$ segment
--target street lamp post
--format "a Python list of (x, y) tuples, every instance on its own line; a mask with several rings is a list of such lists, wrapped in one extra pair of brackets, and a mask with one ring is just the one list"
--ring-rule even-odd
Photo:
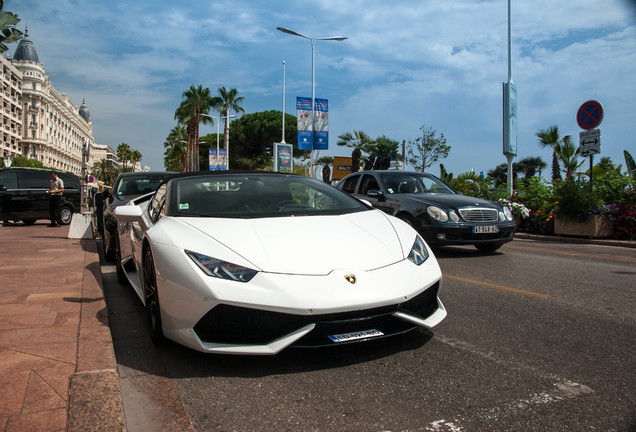
[(343, 41), (347, 39), (347, 37), (340, 36), (322, 37), (311, 37), (283, 27), (277, 27), (277, 30), (292, 35), (304, 38), (311, 41), (312, 59), (311, 65), (312, 69), (311, 76), (311, 118), (310, 120), (312, 136), (312, 144), (310, 166), (310, 174), (312, 178), (315, 177), (313, 164), (314, 160), (313, 139), (314, 128), (315, 92), (315, 40), (328, 40)]
[(282, 136), (281, 143), (285, 143), (285, 67), (286, 63), (283, 59), (282, 63), (283, 67), (283, 81), (282, 102)]
[[(237, 117), (235, 115), (223, 116), (216, 116), (208, 114), (199, 114), (202, 116), (212, 118), (217, 120), (217, 139), (216, 148), (217, 162), (219, 159), (219, 145), (220, 123), (221, 119)], [(226, 150), (226, 170), (229, 170), (229, 125), (228, 127), (228, 147)]]

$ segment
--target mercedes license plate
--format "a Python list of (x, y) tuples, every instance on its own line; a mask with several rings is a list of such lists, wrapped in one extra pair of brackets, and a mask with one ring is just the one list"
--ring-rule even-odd
[(474, 226), (473, 229), (473, 233), (477, 234), (486, 233), (498, 233), (499, 231), (499, 226)]
[(374, 329), (369, 329), (371, 330), (366, 330), (336, 335), (329, 335), (328, 337), (333, 341), (337, 343), (344, 342), (361, 339), (365, 339), (385, 335), (378, 330)]

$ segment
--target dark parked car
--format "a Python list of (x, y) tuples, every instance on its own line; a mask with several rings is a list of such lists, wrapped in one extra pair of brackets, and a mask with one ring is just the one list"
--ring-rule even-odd
[(103, 217), (99, 213), (99, 209), (96, 217), (99, 225), (100, 219), (103, 223), (98, 227), (103, 239), (105, 258), (109, 261), (115, 261), (117, 234), (117, 224), (113, 212), (116, 207), (127, 204), (130, 200), (146, 194), (154, 192), (164, 180), (175, 174), (168, 172), (127, 172), (119, 175), (114, 184), (111, 192), (105, 192), (102, 194), (103, 198)]
[[(28, 225), (34, 224), (39, 219), (50, 219), (48, 190), (51, 170), (19, 167), (0, 169), (0, 218), (3, 222), (14, 221), (20, 221)], [(81, 188), (80, 179), (74, 174), (58, 172), (58, 177), (64, 182), (64, 190), (61, 203), (61, 219), (63, 224), (70, 224), (74, 212), (79, 212), (81, 207)]]
[(388, 171), (363, 171), (348, 175), (337, 184), (338, 188), (358, 198), (369, 201), (374, 207), (405, 221), (415, 228), (431, 246), (455, 245), (474, 245), (479, 251), (492, 252), (513, 239), (516, 227), (511, 210), (507, 207), (495, 202), (463, 195), (455, 191), (434, 175), (423, 173), (387, 170)]

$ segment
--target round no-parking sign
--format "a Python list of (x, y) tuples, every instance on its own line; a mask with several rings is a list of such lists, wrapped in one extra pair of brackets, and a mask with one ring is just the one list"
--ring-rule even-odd
[(577, 122), (580, 127), (585, 130), (593, 129), (599, 126), (603, 119), (604, 114), (602, 105), (597, 101), (591, 100), (582, 104), (577, 113)]

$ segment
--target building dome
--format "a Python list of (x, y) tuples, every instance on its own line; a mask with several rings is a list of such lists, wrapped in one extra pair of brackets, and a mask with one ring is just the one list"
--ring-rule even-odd
[(90, 117), (90, 113), (87, 107), (84, 99), (82, 104), (80, 108), (79, 109), (79, 113), (80, 115), (87, 123), (91, 121)]
[(14, 56), (14, 60), (18, 60), (29, 61), (37, 63), (40, 63), (38, 55), (33, 43), (28, 37), (28, 29), (25, 29), (25, 35), (20, 41), (15, 51)]

